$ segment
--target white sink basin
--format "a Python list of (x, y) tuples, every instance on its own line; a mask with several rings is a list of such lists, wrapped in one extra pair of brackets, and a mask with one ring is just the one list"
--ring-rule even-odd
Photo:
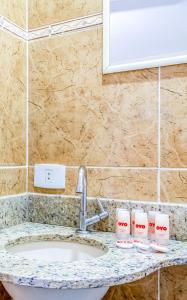
[(79, 260), (83, 261), (89, 258), (96, 258), (106, 253), (106, 251), (93, 246), (78, 243), (78, 242), (54, 241), (38, 241), (34, 242), (29, 242), (11, 247), (8, 249), (9, 253), (14, 254), (27, 259), (35, 259), (51, 263), (56, 261), (61, 262), (68, 263)]
[[(12, 254), (29, 260), (36, 260), (45, 263), (55, 264), (55, 262), (70, 263), (76, 261), (83, 261), (89, 259), (95, 259), (103, 255), (107, 252), (107, 248), (102, 244), (96, 241), (93, 245), (89, 244), (89, 239), (80, 240), (80, 242), (76, 240), (76, 237), (70, 237), (70, 239), (67, 238), (58, 240), (40, 240), (42, 239), (27, 241), (18, 241), (7, 247), (7, 251)], [(62, 290), (47, 288), (38, 288), (27, 286), (17, 285), (3, 281), (3, 285), (11, 296), (13, 300), (74, 300), (80, 300), (84, 299), (95, 300), (100, 300), (104, 296), (108, 289), (108, 287), (95, 288), (83, 289), (68, 289)], [(71, 269), (71, 263), (70, 266)]]

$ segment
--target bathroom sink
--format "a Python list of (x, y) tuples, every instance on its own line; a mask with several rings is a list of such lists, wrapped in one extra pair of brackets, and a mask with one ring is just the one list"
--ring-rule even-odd
[(97, 247), (86, 244), (76, 242), (62, 241), (36, 241), (34, 242), (28, 242), (9, 247), (8, 252), (15, 255), (28, 259), (35, 259), (51, 263), (56, 261), (60, 262), (69, 263), (74, 261), (81, 260), (81, 261), (86, 260), (90, 258), (96, 258), (101, 256), (105, 254), (106, 250), (101, 249)]
[[(71, 236), (67, 237), (59, 236), (58, 238), (55, 236), (39, 236), (37, 237), (30, 237), (30, 240), (19, 239), (7, 245), (6, 249), (8, 253), (21, 259), (34, 260), (38, 262), (51, 265), (57, 263), (70, 264), (68, 268), (72, 269), (72, 272), (76, 271), (71, 267), (71, 263), (77, 261), (86, 261), (91, 259), (95, 259), (105, 254), (109, 249), (102, 243), (96, 240), (86, 238), (82, 238), (78, 236)], [(5, 288), (11, 296), (13, 300), (53, 300), (80, 300), (84, 299), (95, 300), (100, 300), (108, 290), (108, 287), (104, 287), (80, 289), (68, 289), (38, 288), (27, 286), (14, 284), (7, 282), (2, 282)]]

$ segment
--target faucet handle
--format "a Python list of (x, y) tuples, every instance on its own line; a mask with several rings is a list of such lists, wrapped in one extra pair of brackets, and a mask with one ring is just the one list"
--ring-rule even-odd
[(97, 203), (99, 207), (101, 212), (104, 212), (105, 211), (103, 206), (100, 200), (99, 199), (95, 199), (97, 200)]
[(110, 214), (106, 211), (104, 209), (102, 205), (102, 204), (99, 199), (96, 199), (101, 212), (98, 214), (88, 219), (86, 219), (86, 226), (92, 225), (99, 221), (104, 219), (108, 217), (109, 215)]
[(101, 213), (100, 212), (99, 216), (101, 220), (109, 216), (108, 212), (106, 211), (105, 210), (100, 200), (98, 199), (97, 198), (97, 203), (100, 209)]

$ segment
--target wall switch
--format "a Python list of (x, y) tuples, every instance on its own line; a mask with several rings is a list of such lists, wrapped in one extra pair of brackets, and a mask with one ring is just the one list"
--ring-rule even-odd
[(34, 168), (34, 186), (36, 187), (52, 189), (64, 189), (65, 187), (65, 167), (64, 165), (56, 164), (36, 164)]

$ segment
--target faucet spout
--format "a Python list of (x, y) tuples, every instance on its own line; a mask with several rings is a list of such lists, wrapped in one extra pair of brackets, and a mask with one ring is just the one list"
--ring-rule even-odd
[(88, 232), (87, 229), (88, 226), (94, 224), (107, 217), (108, 217), (108, 212), (105, 211), (100, 201), (98, 199), (98, 204), (100, 208), (101, 213), (90, 218), (87, 218), (87, 174), (86, 167), (82, 166), (80, 166), (78, 173), (78, 178), (76, 192), (80, 194), (81, 194), (81, 198), (80, 215), (80, 227), (78, 231), (80, 233), (86, 233)]
[(76, 192), (81, 194), (81, 198), (80, 215), (80, 231), (82, 232), (86, 231), (86, 225), (87, 209), (87, 171), (85, 167), (84, 166), (80, 166), (78, 173), (78, 179)]
[(76, 193), (83, 193), (84, 191), (84, 189), (87, 185), (87, 172), (85, 167), (84, 166), (80, 166), (78, 174), (78, 178), (77, 185)]

